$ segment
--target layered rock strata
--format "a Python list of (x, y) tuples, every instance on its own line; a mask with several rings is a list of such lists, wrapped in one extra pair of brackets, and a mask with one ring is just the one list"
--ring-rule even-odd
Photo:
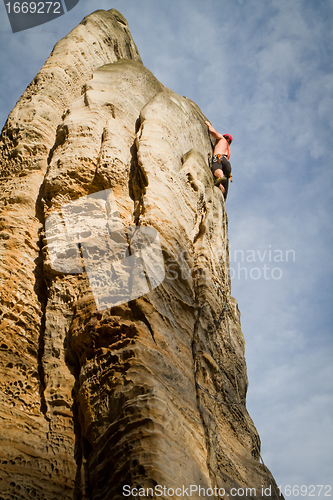
[[(226, 498), (232, 488), (251, 488), (246, 498), (266, 498), (261, 489), (275, 486), (271, 474), (260, 462), (260, 439), (245, 406), (247, 383), (244, 344), (237, 304), (230, 294), (227, 219), (221, 190), (214, 188), (207, 158), (213, 148), (199, 106), (164, 87), (143, 65), (124, 18), (115, 9), (93, 13), (56, 45), (49, 59), (13, 109), (2, 132), (0, 147), (1, 171), (1, 358), (0, 499), (80, 499), (99, 500), (124, 498), (123, 487), (151, 489), (160, 484), (169, 488), (160, 498), (177, 498), (170, 490), (195, 485), (203, 489), (191, 498)], [(140, 254), (132, 267), (120, 263), (134, 255), (135, 239), (147, 227), (156, 232), (158, 245)], [(152, 279), (159, 255), (164, 266), (157, 282)], [(140, 261), (145, 269), (138, 275)]]

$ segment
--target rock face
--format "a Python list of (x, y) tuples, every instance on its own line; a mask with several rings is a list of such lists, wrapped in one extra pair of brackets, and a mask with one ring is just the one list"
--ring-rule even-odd
[[(124, 498), (131, 487), (148, 498), (226, 498), (233, 487), (234, 498), (267, 498), (276, 496), (273, 477), (260, 461), (260, 439), (245, 406), (247, 383), (244, 346), (237, 303), (230, 295), (227, 219), (221, 191), (214, 187), (207, 159), (213, 148), (202, 113), (196, 104), (164, 87), (143, 65), (124, 18), (115, 10), (94, 12), (56, 46), (50, 57), (13, 109), (2, 132), (0, 147), (1, 173), (1, 316), (0, 499), (67, 499), (112, 500)], [(132, 253), (137, 235), (145, 235), (144, 228), (151, 228), (157, 235), (156, 245), (138, 258)], [(157, 259), (163, 263), (159, 281), (153, 281)], [(136, 260), (132, 267), (120, 263), (132, 255)], [(144, 272), (138, 273), (141, 261), (146, 265)]]

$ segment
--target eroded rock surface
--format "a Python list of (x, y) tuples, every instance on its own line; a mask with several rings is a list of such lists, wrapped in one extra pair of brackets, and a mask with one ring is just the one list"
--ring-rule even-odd
[[(260, 462), (260, 438), (246, 410), (247, 381), (244, 346), (237, 303), (230, 295), (227, 220), (222, 193), (214, 186), (207, 159), (213, 150), (203, 115), (196, 104), (164, 87), (143, 65), (124, 18), (115, 9), (93, 13), (61, 41), (11, 113), (1, 135), (1, 334), (0, 385), (1, 389), (0, 468), (0, 498), (7, 500), (34, 498), (52, 500), (60, 498), (99, 500), (123, 498), (123, 485), (144, 489), (163, 484), (167, 489), (192, 486), (229, 492), (231, 488), (257, 488), (247, 498), (263, 498), (262, 488), (275, 484), (271, 474)], [(158, 232), (163, 258), (165, 277), (158, 287), (149, 283), (147, 293), (128, 301), (121, 299), (110, 308), (97, 298), (89, 270), (102, 282), (108, 270), (99, 271), (101, 255), (87, 264), (87, 240), (102, 254), (113, 240), (112, 279), (115, 287), (131, 278), (129, 270), (119, 269), (116, 262), (130, 256), (129, 227), (152, 228)], [(213, 498), (202, 494), (192, 494), (192, 498)]]

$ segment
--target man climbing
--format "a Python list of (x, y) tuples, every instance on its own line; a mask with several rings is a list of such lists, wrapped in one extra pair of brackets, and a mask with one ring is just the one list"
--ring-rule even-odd
[(230, 155), (230, 151), (229, 147), (233, 140), (231, 134), (226, 134), (222, 135), (216, 131), (209, 121), (204, 122), (208, 127), (209, 132), (217, 141), (214, 148), (213, 156), (212, 160), (211, 169), (213, 174), (217, 179), (214, 184), (220, 188), (224, 196), (225, 201), (226, 200), (228, 191), (229, 181), (229, 177), (232, 183), (231, 172), (231, 166), (229, 160)]

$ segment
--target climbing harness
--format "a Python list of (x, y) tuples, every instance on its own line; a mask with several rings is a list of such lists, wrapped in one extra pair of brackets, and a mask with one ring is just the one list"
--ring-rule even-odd
[(228, 159), (228, 155), (224, 154), (217, 154), (212, 156), (212, 161), (215, 162), (221, 163), (222, 161), (222, 157), (224, 157)]

